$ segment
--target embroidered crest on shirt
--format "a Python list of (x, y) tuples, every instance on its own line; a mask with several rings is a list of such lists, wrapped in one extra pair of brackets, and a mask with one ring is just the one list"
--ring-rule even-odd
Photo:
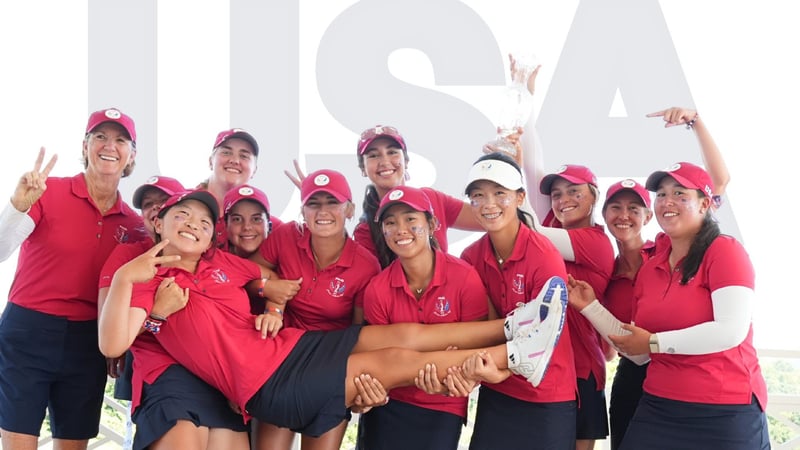
[(119, 225), (115, 233), (114, 237), (117, 243), (125, 243), (129, 241), (129, 235), (128, 230), (125, 226)]
[(448, 316), (451, 312), (451, 306), (448, 300), (443, 296), (441, 296), (436, 299), (434, 307), (434, 315), (440, 317), (444, 317)]
[(337, 298), (343, 296), (345, 291), (345, 280), (339, 277), (335, 277), (330, 283), (327, 292), (330, 296)]
[(221, 270), (223, 269), (215, 269), (210, 275), (214, 282), (218, 284), (228, 283), (229, 279), (227, 275)]
[(525, 285), (524, 280), (524, 274), (516, 274), (512, 283), (512, 291), (517, 294), (524, 294)]

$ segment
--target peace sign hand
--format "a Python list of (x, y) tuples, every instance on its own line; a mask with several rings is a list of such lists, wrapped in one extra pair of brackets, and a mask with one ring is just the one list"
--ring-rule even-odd
[(41, 168), (44, 158), (45, 148), (41, 147), (32, 171), (27, 172), (22, 175), (14, 192), (11, 198), (12, 205), (20, 212), (27, 212), (31, 207), (43, 194), (47, 187), (46, 182), (50, 172), (57, 161), (57, 155), (53, 155), (43, 170)]
[(127, 263), (118, 269), (115, 275), (130, 283), (142, 283), (150, 281), (156, 274), (158, 269), (158, 265), (180, 260), (180, 255), (176, 255), (158, 256), (162, 249), (169, 244), (169, 240), (163, 240), (155, 245), (150, 249)]

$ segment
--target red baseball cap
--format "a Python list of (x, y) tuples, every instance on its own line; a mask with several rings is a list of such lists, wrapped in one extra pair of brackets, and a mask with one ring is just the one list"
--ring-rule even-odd
[(269, 217), (270, 206), (267, 196), (263, 191), (250, 185), (243, 185), (239, 187), (229, 190), (226, 194), (223, 201), (224, 209), (223, 215), (227, 216), (233, 206), (243, 200), (251, 200), (256, 202), (263, 207), (268, 217)]
[(214, 150), (230, 138), (238, 138), (244, 140), (250, 144), (253, 149), (253, 154), (257, 157), (259, 153), (259, 147), (257, 141), (251, 134), (240, 128), (233, 128), (231, 129), (222, 131), (218, 133), (213, 148)]
[(570, 165), (562, 165), (555, 173), (545, 176), (540, 183), (540, 192), (545, 195), (549, 195), (552, 189), (552, 185), (556, 179), (560, 178), (564, 179), (573, 184), (589, 184), (597, 188), (598, 187), (597, 178), (589, 168), (581, 165)]
[(379, 207), (374, 220), (377, 222), (381, 221), (383, 213), (390, 207), (396, 204), (403, 203), (418, 211), (427, 212), (434, 216), (434, 212), (433, 207), (429, 198), (421, 189), (415, 188), (408, 186), (399, 186), (389, 191), (383, 198), (380, 203)]
[(357, 151), (358, 155), (362, 155), (373, 141), (379, 138), (389, 138), (396, 141), (404, 152), (407, 151), (406, 144), (402, 136), (397, 129), (391, 126), (376, 125), (376, 126), (363, 131), (357, 145)]
[(122, 126), (127, 132), (131, 141), (136, 142), (136, 134), (135, 125), (133, 119), (114, 107), (93, 112), (89, 117), (86, 129), (86, 134), (90, 133), (99, 125), (106, 122), (113, 122)]
[(664, 177), (669, 176), (673, 178), (683, 187), (702, 191), (709, 199), (713, 198), (714, 192), (714, 186), (709, 174), (702, 168), (689, 162), (679, 162), (662, 171), (657, 171), (653, 173), (648, 177), (645, 185), (648, 190), (654, 192), (658, 190), (659, 184)]
[(153, 176), (147, 180), (144, 184), (137, 188), (133, 195), (132, 202), (133, 206), (138, 209), (141, 209), (144, 195), (147, 190), (154, 188), (159, 190), (171, 197), (176, 193), (185, 191), (186, 189), (179, 181), (173, 178), (161, 176)]
[(213, 194), (206, 190), (198, 189), (179, 192), (170, 197), (162, 206), (158, 214), (158, 218), (163, 218), (166, 213), (171, 207), (184, 201), (192, 199), (200, 201), (207, 206), (211, 214), (213, 222), (216, 223), (219, 216), (219, 209), (217, 201)]
[(303, 205), (313, 195), (319, 192), (326, 192), (332, 195), (341, 202), (350, 201), (352, 197), (351, 191), (348, 183), (343, 174), (333, 170), (322, 169), (307, 175), (304, 179), (301, 185), (301, 198)]
[(605, 202), (606, 204), (615, 195), (621, 191), (626, 190), (634, 192), (642, 201), (647, 208), (651, 208), (651, 201), (649, 193), (645, 188), (645, 187), (633, 180), (629, 179), (625, 179), (615, 183), (610, 186), (607, 191)]

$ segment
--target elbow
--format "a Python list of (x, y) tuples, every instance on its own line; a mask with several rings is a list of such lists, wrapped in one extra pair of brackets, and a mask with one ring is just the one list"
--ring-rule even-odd
[(104, 339), (101, 335), (98, 340), (99, 349), (102, 354), (107, 358), (117, 358), (123, 355), (127, 351), (128, 347), (120, 343), (116, 343), (111, 339)]

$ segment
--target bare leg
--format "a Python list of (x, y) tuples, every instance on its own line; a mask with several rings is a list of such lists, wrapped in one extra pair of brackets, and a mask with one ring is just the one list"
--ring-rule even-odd
[(272, 424), (259, 421), (256, 432), (256, 450), (288, 450), (291, 448), (295, 438), (295, 433), (291, 430), (287, 428), (282, 428)]
[(2, 440), (2, 448), (9, 450), (36, 450), (38, 443), (38, 436), (12, 432), (2, 429), (0, 433)]
[(595, 440), (585, 439), (578, 439), (580, 440), (576, 440), (576, 450), (593, 450), (595, 442)]
[(336, 450), (340, 449), (342, 441), (348, 425), (348, 421), (343, 421), (338, 426), (328, 431), (321, 436), (316, 438), (309, 436), (302, 436), (302, 443), (301, 448), (304, 450)]
[(450, 346), (454, 346), (460, 349), (472, 349), (496, 345), (506, 342), (503, 325), (504, 319), (490, 321), (466, 322), (439, 324), (402, 323), (387, 325), (371, 325), (363, 327), (352, 353), (357, 353), (382, 349), (386, 348), (397, 347), (424, 352), (443, 350)]
[(208, 439), (209, 431), (207, 427), (197, 427), (191, 422), (184, 420), (178, 420), (175, 426), (170, 429), (166, 434), (149, 446), (150, 450), (163, 450), (180, 448), (185, 449), (206, 450), (208, 443)]
[(86, 450), (88, 446), (88, 440), (80, 440), (58, 439), (53, 439), (53, 450)]
[(208, 434), (208, 441), (206, 450), (249, 450), (250, 447), (247, 432), (239, 432), (224, 428), (210, 428)]
[[(355, 384), (352, 380), (357, 376), (363, 373), (368, 373), (380, 380), (386, 389), (390, 389), (402, 386), (412, 386), (419, 370), (424, 367), (426, 363), (432, 363), (436, 365), (438, 379), (444, 379), (447, 374), (447, 368), (461, 365), (464, 360), (474, 354), (477, 350), (461, 350), (422, 352), (400, 348), (386, 348), (381, 350), (351, 354), (348, 359), (345, 387), (346, 406), (352, 406), (357, 392)], [(493, 347), (481, 349), (486, 351), (496, 364), (499, 369), (508, 369), (506, 344)], [(438, 328), (440, 325), (422, 325), (423, 328)], [(498, 333), (503, 336), (501, 320)], [(376, 326), (364, 327), (364, 331), (370, 328), (380, 328)], [(474, 327), (476, 322), (466, 324)], [(394, 326), (389, 326), (381, 328), (390, 328)]]

